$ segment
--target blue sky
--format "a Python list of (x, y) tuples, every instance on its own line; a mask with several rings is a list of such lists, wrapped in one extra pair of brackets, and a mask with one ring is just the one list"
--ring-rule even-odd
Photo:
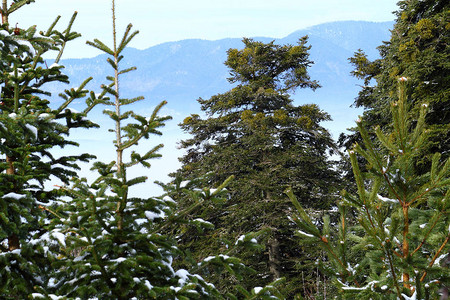
[[(131, 46), (140, 49), (144, 49), (160, 43), (191, 38), (197, 38), (213, 40), (230, 37), (251, 37), (262, 36), (280, 38), (300, 29), (327, 22), (342, 20), (389, 21), (396, 17), (391, 13), (396, 10), (396, 0), (292, 0), (230, 0), (224, 1), (208, 0), (116, 0), (117, 14), (117, 28), (120, 35), (129, 22), (141, 33), (133, 40)], [(80, 57), (91, 57), (99, 54), (98, 50), (85, 45), (85, 41), (97, 38), (109, 44), (111, 40), (111, 0), (36, 0), (36, 2), (25, 7), (10, 17), (10, 23), (23, 28), (36, 24), (41, 30), (47, 28), (57, 15), (61, 15), (60, 29), (66, 24), (74, 11), (79, 11), (74, 29), (84, 35), (66, 49), (65, 58)]]

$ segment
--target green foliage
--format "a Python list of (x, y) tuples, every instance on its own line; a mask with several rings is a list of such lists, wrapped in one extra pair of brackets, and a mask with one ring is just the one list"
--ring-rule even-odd
[(112, 297), (120, 299), (128, 299), (135, 297), (170, 299), (177, 297), (181, 299), (198, 298), (212, 290), (202, 279), (191, 274), (185, 270), (175, 271), (172, 266), (173, 257), (179, 254), (173, 239), (159, 233), (162, 226), (174, 218), (173, 201), (156, 198), (145, 199), (129, 197), (129, 190), (134, 186), (145, 182), (147, 177), (128, 178), (127, 173), (130, 168), (139, 164), (149, 168), (149, 160), (159, 156), (156, 152), (162, 145), (157, 146), (142, 155), (134, 151), (129, 155), (129, 161), (125, 161), (124, 151), (133, 148), (143, 139), (148, 139), (151, 134), (161, 134), (159, 130), (170, 117), (159, 117), (158, 113), (165, 102), (157, 106), (150, 117), (143, 117), (131, 111), (121, 112), (123, 108), (144, 98), (120, 99), (119, 76), (133, 69), (121, 70), (119, 64), (123, 57), (121, 53), (137, 32), (131, 32), (132, 26), (128, 25), (120, 45), (114, 44), (112, 49), (98, 40), (88, 43), (110, 55), (107, 60), (114, 70), (114, 77), (107, 77), (112, 83), (102, 86), (104, 95), (109, 94), (113, 100), (105, 101), (106, 105), (113, 105), (114, 111), (104, 110), (105, 114), (109, 116), (115, 125), (116, 138), (113, 142), (116, 148), (117, 160), (108, 163), (96, 162), (92, 168), (99, 173), (99, 178), (89, 185), (84, 179), (76, 179), (73, 185), (64, 189), (71, 200), (57, 211), (63, 216), (52, 223), (54, 230), (64, 233), (64, 239), (60, 249), (60, 257), (54, 263), (56, 270), (54, 279), (56, 283), (53, 293), (60, 296), (85, 298), (96, 297)]
[(273, 41), (267, 44), (249, 39), (244, 37), (243, 42), (245, 46), (243, 50), (233, 49), (228, 50), (228, 57), (225, 65), (231, 69), (229, 81), (233, 83), (237, 82), (247, 84), (251, 87), (261, 87), (276, 90), (282, 93), (299, 88), (297, 87), (314, 89), (319, 87), (318, 82), (310, 80), (307, 69), (312, 63), (309, 59), (309, 53), (310, 47), (306, 46), (307, 42), (307, 37), (302, 37), (299, 41), (297, 46), (285, 45), (276, 45)]
[[(450, 140), (449, 97), (450, 93), (449, 78), (449, 34), (450, 6), (448, 1), (432, 0), (420, 1), (398, 1), (399, 9), (397, 13), (397, 20), (392, 31), (391, 39), (379, 48), (381, 58), (370, 62), (362, 51), (358, 51), (349, 61), (356, 67), (352, 73), (357, 77), (364, 80), (364, 84), (355, 102), (356, 106), (365, 108), (364, 117), (369, 126), (381, 125), (384, 130), (388, 128), (390, 117), (390, 103), (396, 99), (396, 80), (400, 77), (408, 78), (407, 94), (410, 95), (412, 113), (418, 116), (422, 103), (427, 103), (430, 107), (426, 116), (426, 121), (429, 125), (430, 133), (427, 145), (417, 159), (416, 166), (419, 170), (427, 170), (431, 163), (431, 153), (437, 152), (442, 153), (442, 160), (448, 159)], [(341, 142), (349, 148), (354, 141), (362, 141), (356, 132), (350, 136), (341, 138)]]
[[(199, 229), (212, 228), (211, 224), (199, 218), (188, 220), (175, 211), (175, 202), (167, 196), (144, 199), (129, 196), (129, 191), (135, 186), (146, 182), (146, 176), (130, 178), (127, 174), (130, 168), (138, 165), (150, 168), (150, 160), (161, 156), (157, 152), (163, 145), (158, 145), (142, 153), (132, 150), (142, 140), (161, 134), (160, 129), (170, 117), (160, 117), (159, 113), (165, 102), (160, 103), (149, 117), (144, 117), (124, 108), (144, 98), (120, 99), (119, 76), (136, 68), (120, 69), (121, 53), (136, 34), (129, 24), (120, 43), (116, 45), (114, 28), (114, 44), (111, 49), (99, 40), (88, 43), (110, 55), (107, 59), (115, 74), (106, 78), (110, 82), (102, 86), (102, 92), (98, 95), (85, 89), (91, 77), (76, 88), (66, 90), (59, 95), (64, 102), (58, 108), (52, 108), (44, 97), (51, 95), (45, 89), (45, 84), (54, 81), (69, 83), (68, 78), (60, 72), (65, 68), (59, 64), (66, 43), (78, 37), (78, 33), (71, 31), (76, 14), (70, 20), (66, 30), (62, 32), (55, 30), (59, 16), (46, 31), (38, 33), (34, 26), (28, 29), (8, 28), (8, 15), (31, 1), (17, 1), (8, 8), (3, 0), (0, 52), (1, 111), (0, 116), (0, 152), (4, 157), (0, 163), (0, 299), (45, 298), (83, 299), (92, 297), (126, 299), (134, 298), (167, 299), (236, 299), (235, 295), (222, 295), (194, 271), (211, 267), (227, 269), (238, 277), (245, 266), (234, 256), (216, 255), (189, 270), (179, 268), (175, 271), (172, 260), (185, 261), (185, 254), (177, 248), (175, 237), (165, 234), (167, 227), (189, 224)], [(86, 179), (77, 177), (78, 163), (92, 158), (89, 154), (55, 157), (52, 149), (78, 145), (65, 138), (73, 128), (89, 128), (97, 126), (84, 117), (99, 103), (114, 107), (114, 111), (104, 110), (114, 124), (116, 160), (111, 162), (95, 162), (92, 169), (100, 175), (94, 182), (88, 183)], [(225, 188), (231, 181), (231, 177), (214, 190), (185, 190), (197, 205), (212, 203), (226, 193)], [(239, 293), (246, 299), (272, 298), (283, 299), (277, 288), (281, 280), (250, 293), (240, 287)], [(82, 114), (68, 108), (72, 101), (85, 97), (86, 107)], [(48, 68), (41, 55), (53, 50), (58, 51), (55, 63)], [(47, 189), (43, 186), (54, 176), (65, 185), (57, 189)], [(238, 243), (253, 245), (254, 234), (250, 233)]]
[[(50, 298), (62, 297), (72, 299), (102, 298), (131, 299), (223, 299), (215, 287), (194, 272), (199, 269), (206, 268), (211, 265), (229, 269), (233, 272), (244, 267), (237, 258), (221, 255), (217, 255), (190, 269), (179, 268), (171, 263), (175, 260), (185, 262), (185, 255), (177, 246), (177, 242), (173, 235), (165, 234), (170, 226), (177, 227), (189, 223), (198, 228), (206, 228), (212, 226), (199, 218), (187, 221), (182, 213), (175, 212), (175, 202), (167, 195), (149, 198), (129, 197), (130, 191), (138, 184), (144, 184), (148, 178), (144, 176), (130, 178), (129, 174), (132, 167), (139, 165), (150, 168), (150, 160), (160, 156), (157, 152), (163, 145), (158, 145), (141, 155), (134, 150), (140, 141), (162, 133), (159, 130), (170, 117), (160, 117), (159, 112), (166, 102), (158, 104), (150, 117), (144, 117), (128, 109), (131, 104), (144, 98), (124, 99), (120, 97), (119, 80), (121, 75), (136, 68), (121, 70), (119, 62), (123, 59), (122, 52), (137, 32), (131, 32), (132, 26), (128, 25), (120, 44), (116, 45), (116, 33), (114, 28), (113, 32), (114, 42), (112, 48), (97, 40), (88, 43), (109, 55), (107, 61), (114, 71), (114, 76), (106, 77), (111, 83), (101, 86), (103, 103), (115, 109), (103, 111), (111, 120), (115, 126), (110, 131), (115, 133), (114, 145), (117, 160), (109, 162), (96, 161), (91, 169), (100, 175), (94, 182), (88, 183), (86, 179), (74, 178), (71, 185), (62, 187), (60, 193), (69, 198), (54, 211), (55, 217), (49, 226), (53, 235), (53, 241), (58, 243), (52, 262), (53, 271), (50, 275), (51, 286), (39, 288), (33, 297)], [(222, 195), (232, 176), (215, 190), (186, 191), (196, 206), (211, 202)], [(254, 299), (259, 295), (266, 298), (278, 292), (275, 286), (269, 286), (258, 294), (254, 293), (245, 298)], [(115, 6), (113, 0), (113, 21), (115, 18)]]
[[(441, 162), (441, 157), (439, 153), (434, 154), (430, 168), (423, 174), (417, 173), (415, 162), (422, 149), (427, 146), (426, 142), (429, 134), (425, 122), (428, 106), (422, 105), (418, 120), (414, 118), (406, 98), (406, 79), (400, 78), (399, 100), (391, 104), (392, 122), (392, 131), (383, 133), (379, 127), (375, 129), (376, 143), (371, 138), (367, 131), (365, 122), (359, 120), (357, 125), (365, 146), (357, 145), (349, 152), (357, 187), (357, 196), (344, 192), (339, 206), (340, 220), (335, 232), (324, 224), (322, 231), (315, 226), (290, 190), (286, 191), (297, 208), (298, 216), (294, 220), (300, 229), (299, 234), (304, 237), (303, 241), (319, 245), (328, 255), (329, 265), (324, 267), (334, 279), (335, 285), (340, 289), (343, 298), (402, 299), (436, 299), (442, 283), (448, 283), (450, 274), (448, 268), (443, 264), (450, 250), (449, 240), (450, 176), (450, 159)], [(357, 158), (358, 153), (367, 161), (366, 172), (361, 170)], [(348, 221), (351, 210), (355, 213), (357, 225)]]
[[(38, 32), (35, 26), (25, 29), (8, 27), (8, 16), (24, 5), (35, 1), (17, 1), (8, 8), (4, 0), (4, 6), (0, 9), (3, 17), (0, 32), (0, 90), (0, 153), (2, 157), (0, 163), (0, 298), (5, 299), (27, 298), (34, 290), (35, 286), (45, 287), (48, 283), (51, 257), (56, 246), (49, 241), (49, 236), (53, 234), (45, 226), (53, 216), (52, 212), (59, 200), (59, 191), (44, 186), (52, 179), (57, 179), (64, 183), (68, 183), (71, 177), (76, 176), (79, 162), (87, 161), (93, 157), (89, 154), (57, 156), (53, 150), (67, 146), (77, 146), (78, 144), (66, 138), (74, 128), (91, 128), (97, 125), (85, 119), (85, 112), (78, 113), (67, 108), (73, 100), (85, 98), (88, 92), (85, 87), (89, 79), (82, 83), (79, 88), (65, 91), (63, 97), (63, 104), (55, 108), (50, 106), (49, 93), (46, 89), (46, 84), (54, 81), (68, 83), (68, 77), (62, 73), (63, 67), (56, 63), (48, 67), (42, 56), (52, 51), (58, 51), (58, 58), (62, 55), (65, 43), (79, 36), (70, 30), (76, 15), (75, 13), (63, 35), (56, 28), (58, 17), (46, 32)], [(88, 108), (92, 108), (98, 101), (88, 100)]]
[[(209, 99), (198, 99), (202, 109), (208, 117), (204, 119), (197, 115), (190, 115), (180, 126), (193, 137), (183, 141), (180, 145), (188, 151), (182, 159), (183, 167), (174, 175), (189, 181), (202, 177), (206, 185), (219, 186), (228, 176), (236, 176), (228, 187), (230, 198), (220, 206), (203, 206), (192, 212), (215, 225), (216, 229), (208, 231), (202, 236), (198, 236), (195, 230), (186, 231), (180, 238), (184, 247), (192, 251), (193, 259), (198, 261), (214, 253), (228, 251), (241, 236), (249, 232), (259, 233), (258, 243), (262, 246), (255, 251), (241, 250), (240, 258), (258, 272), (244, 277), (243, 287), (248, 290), (256, 285), (263, 286), (283, 276), (288, 277), (287, 285), (299, 280), (297, 266), (302, 259), (293, 240), (293, 223), (286, 218), (292, 209), (282, 192), (290, 183), (304, 205), (321, 209), (328, 208), (338, 185), (336, 173), (332, 170), (333, 162), (327, 159), (328, 152), (333, 151), (334, 144), (328, 132), (319, 123), (331, 118), (314, 104), (294, 106), (287, 92), (298, 87), (317, 89), (318, 84), (310, 79), (306, 69), (312, 64), (308, 57), (307, 37), (303, 37), (296, 45), (276, 46), (273, 42), (266, 44), (248, 39), (243, 40), (245, 46), (243, 50), (230, 49), (225, 64), (230, 67), (230, 82), (239, 84), (229, 91), (213, 96)], [(233, 278), (222, 278), (212, 273), (208, 275), (215, 285), (224, 290), (229, 289)], [(177, 199), (181, 210), (192, 204), (188, 198)], [(291, 295), (301, 284), (292, 284)]]

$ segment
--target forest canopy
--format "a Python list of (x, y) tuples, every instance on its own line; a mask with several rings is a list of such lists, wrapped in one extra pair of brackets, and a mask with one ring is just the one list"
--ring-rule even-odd
[[(148, 176), (132, 172), (137, 167), (148, 171), (163, 145), (142, 146), (144, 141), (152, 142), (171, 118), (160, 113), (167, 101), (153, 105), (148, 116), (134, 108), (145, 99), (138, 95), (127, 98), (129, 91), (119, 83), (123, 77), (137, 68), (127, 64), (126, 49), (138, 34), (131, 23), (124, 28), (122, 37), (116, 31), (116, 2), (112, 0), (112, 44), (95, 39), (86, 43), (104, 53), (104, 68), (110, 70), (101, 85), (92, 90), (88, 86), (94, 77), (88, 77), (78, 85), (52, 94), (49, 88), (52, 83), (71, 83), (63, 64), (64, 49), (82, 34), (73, 31), (77, 11), (65, 26), (56, 18), (45, 31), (35, 26), (23, 28), (9, 24), (10, 15), (28, 5), (40, 5), (31, 0), (3, 1), (1, 7), (0, 60), (0, 299), (349, 299), (435, 299), (448, 296), (450, 250), (449, 239), (450, 180), (448, 98), (448, 40), (450, 4), (446, 1), (428, 0), (399, 1), (391, 39), (379, 47), (380, 57), (371, 62), (362, 50), (348, 60), (354, 67), (353, 75), (364, 82), (354, 104), (365, 109), (351, 134), (343, 134), (337, 143), (321, 123), (332, 120), (316, 103), (296, 105), (290, 95), (298, 89), (320, 89), (318, 78), (311, 78), (311, 45), (307, 36), (299, 37), (295, 45), (244, 38), (242, 48), (229, 48), (224, 64), (229, 70), (229, 90), (198, 101), (202, 113), (188, 115), (179, 126), (189, 136), (179, 143), (185, 154), (180, 159), (181, 167), (171, 174), (170, 182), (157, 182), (164, 190), (160, 196), (134, 196), (132, 191), (150, 181)], [(81, 146), (70, 134), (79, 128), (89, 133), (100, 126), (90, 119), (93, 110), (101, 110), (110, 123), (112, 160), (87, 153), (72, 155), (55, 149)], [(83, 163), (89, 163), (94, 179), (88, 179), (79, 175)], [(69, 105), (82, 102), (83, 109), (77, 112)], [(55, 58), (52, 64), (47, 63), (48, 54)], [(62, 184), (50, 185), (55, 178)]]

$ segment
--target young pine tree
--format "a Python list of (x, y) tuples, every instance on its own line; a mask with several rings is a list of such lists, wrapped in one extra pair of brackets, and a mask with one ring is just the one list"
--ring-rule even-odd
[[(15, 1), (9, 5), (8, 1), (3, 0), (0, 9), (2, 20), (0, 31), (0, 201), (0, 299), (22, 299), (28, 297), (34, 290), (35, 286), (45, 287), (48, 282), (49, 260), (56, 245), (47, 243), (52, 232), (48, 232), (45, 225), (52, 216), (51, 211), (58, 199), (58, 192), (43, 185), (53, 179), (68, 183), (70, 178), (76, 174), (78, 162), (88, 160), (91, 156), (86, 154), (75, 156), (56, 156), (52, 150), (78, 144), (67, 139), (68, 132), (77, 127), (88, 128), (96, 126), (82, 117), (98, 102), (94, 99), (88, 98), (88, 106), (84, 113), (76, 113), (67, 108), (73, 100), (86, 97), (87, 91), (84, 87), (90, 79), (86, 80), (79, 88), (68, 90), (61, 94), (63, 104), (55, 108), (48, 99), (51, 95), (46, 89), (46, 84), (56, 81), (68, 83), (68, 78), (62, 73), (63, 67), (58, 64), (66, 43), (78, 37), (78, 33), (70, 31), (76, 15), (72, 17), (66, 30), (62, 33), (55, 29), (59, 16), (45, 32), (38, 32), (36, 26), (25, 29), (9, 26), (10, 15), (32, 1)], [(55, 50), (58, 58), (49, 67), (42, 56)]]
[[(354, 195), (345, 192), (339, 206), (340, 216), (337, 232), (332, 232), (328, 216), (324, 220), (324, 225), (322, 229), (317, 228), (291, 192), (287, 192), (298, 209), (298, 216), (294, 219), (300, 228), (299, 235), (303, 237), (303, 241), (317, 244), (327, 252), (329, 262), (326, 267), (344, 298), (399, 299), (437, 299), (442, 285), (447, 285), (450, 278), (449, 268), (444, 266), (450, 251), (449, 237), (450, 179), (450, 160), (441, 163), (439, 152), (433, 155), (431, 166), (425, 173), (418, 173), (414, 163), (426, 144), (430, 133), (425, 124), (425, 118), (428, 108), (426, 104), (422, 105), (419, 118), (415, 120), (409, 108), (406, 92), (406, 78), (400, 78), (399, 99), (391, 104), (392, 130), (385, 134), (379, 126), (375, 130), (376, 140), (383, 149), (379, 149), (370, 138), (363, 121), (359, 120), (357, 125), (365, 146), (356, 145), (350, 153), (358, 194)], [(362, 172), (357, 161), (357, 154), (363, 156), (367, 162), (367, 172)], [(348, 216), (352, 212), (356, 215), (357, 225), (350, 224)]]

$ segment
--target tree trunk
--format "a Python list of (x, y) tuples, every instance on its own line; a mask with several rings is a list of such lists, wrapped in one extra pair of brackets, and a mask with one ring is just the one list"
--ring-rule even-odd
[(18, 236), (15, 234), (14, 234), (8, 237), (8, 250), (11, 251), (18, 249), (20, 249), (20, 242)]
[[(406, 261), (409, 255), (409, 243), (407, 237), (409, 233), (409, 221), (408, 210), (409, 208), (407, 204), (404, 204), (403, 207), (404, 222), (403, 237), (403, 248), (402, 246), (403, 253), (403, 257)], [(404, 272), (402, 277), (404, 283), (404, 287), (411, 290), (410, 279), (409, 273), (405, 272)]]
[[(12, 235), (8, 237), (8, 247), (9, 251), (12, 251), (20, 248), (20, 242), (18, 237), (16, 234), (12, 234)], [(6, 174), (10, 175), (14, 175), (15, 173), (14, 164), (13, 166), (14, 158), (10, 157), (11, 156), (6, 156), (6, 161), (8, 165), (8, 169), (6, 170)]]
[(275, 280), (281, 277), (279, 267), (280, 269), (280, 259), (279, 246), (279, 242), (275, 236), (269, 240), (268, 244), (269, 264), (269, 269), (272, 275), (273, 279), (274, 280)]
[(7, 0), (2, 0), (2, 24), (8, 23), (7, 6)]

